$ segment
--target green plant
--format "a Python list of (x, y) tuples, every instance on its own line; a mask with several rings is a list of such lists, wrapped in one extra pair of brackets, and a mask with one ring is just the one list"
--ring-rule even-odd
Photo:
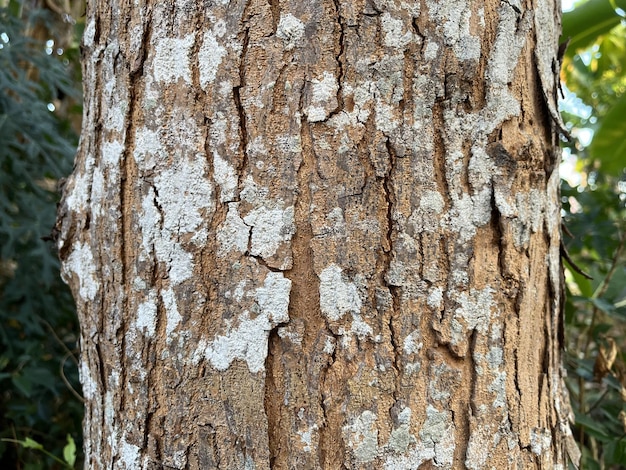
[(75, 435), (80, 445), (80, 423), (82, 415), (76, 359), (77, 322), (70, 293), (59, 277), (59, 265), (53, 244), (44, 240), (50, 233), (55, 220), (55, 207), (58, 197), (56, 186), (58, 180), (69, 173), (77, 140), (68, 118), (54, 108), (73, 108), (77, 95), (74, 61), (78, 54), (76, 45), (49, 47), (48, 31), (62, 31), (52, 15), (41, 9), (29, 9), (20, 2), (11, 1), (0, 10), (0, 438), (0, 468), (55, 468), (54, 459), (14, 443), (39, 442), (56, 454), (64, 448), (68, 431)]
[(624, 266), (626, 259), (626, 211), (610, 178), (600, 177), (581, 191), (564, 183), (562, 190), (566, 214), (564, 221), (574, 237), (565, 239), (571, 257), (590, 274), (593, 279), (589, 279), (572, 269), (567, 270), (568, 298), (566, 304), (566, 324), (568, 328), (568, 347), (567, 364), (569, 371), (569, 385), (576, 426), (575, 434), (583, 452), (583, 468), (623, 468), (626, 462), (626, 344), (624, 340), (626, 331), (626, 270)]
[(63, 459), (61, 459), (45, 449), (43, 445), (34, 440), (27, 437), (23, 440), (3, 439), (3, 441), (17, 444), (26, 449), (33, 449), (41, 452), (59, 464), (64, 468), (73, 469), (76, 461), (76, 445), (74, 440), (68, 433), (67, 438), (67, 443), (63, 449)]
[(563, 116), (575, 139), (564, 144), (565, 160), (577, 171), (578, 181), (563, 184), (562, 189), (565, 230), (564, 242), (573, 262), (589, 274), (588, 278), (571, 265), (567, 266), (566, 275), (568, 294), (565, 312), (567, 343), (566, 363), (569, 375), (568, 383), (575, 417), (575, 434), (582, 451), (581, 467), (587, 469), (616, 469), (626, 467), (626, 304), (626, 184), (624, 170), (626, 166), (626, 122), (623, 118), (626, 107), (626, 29), (623, 18), (626, 0), (589, 0), (563, 16), (563, 40), (572, 39), (563, 61), (562, 77), (567, 87)]

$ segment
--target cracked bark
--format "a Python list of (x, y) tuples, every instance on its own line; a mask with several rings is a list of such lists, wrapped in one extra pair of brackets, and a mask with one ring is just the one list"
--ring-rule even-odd
[(111, 2), (90, 3), (85, 36), (85, 123), (75, 171), (66, 184), (58, 224), (63, 274), (75, 293), (81, 322), (82, 379), (86, 403), (85, 436), (86, 468), (412, 469), (417, 468), (557, 468), (576, 452), (568, 442), (568, 407), (561, 381), (558, 311), (560, 301), (559, 202), (553, 164), (557, 149), (552, 63), (557, 54), (558, 18), (553, 2), (528, 2), (520, 9), (506, 2), (432, 2), (251, 0), (228, 2)]

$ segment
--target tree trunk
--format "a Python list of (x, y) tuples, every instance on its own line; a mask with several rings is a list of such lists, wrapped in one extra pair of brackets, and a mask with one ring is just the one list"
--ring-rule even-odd
[(58, 224), (64, 276), (74, 291), (81, 323), (82, 379), (85, 402), (85, 468), (357, 469), (482, 468), (564, 469), (578, 451), (571, 442), (560, 352), (561, 316), (560, 214), (555, 92), (560, 6), (554, 0), (496, 1), (288, 0), (132, 2), (94, 0), (89, 4), (84, 41), (84, 125), (75, 170), (66, 185)]

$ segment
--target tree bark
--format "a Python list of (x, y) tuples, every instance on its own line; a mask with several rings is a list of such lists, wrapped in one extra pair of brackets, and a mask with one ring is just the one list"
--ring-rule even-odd
[(277, 0), (181, 0), (174, 2), (96, 0), (89, 3), (84, 40), (84, 124), (75, 170), (66, 185), (58, 225), (63, 273), (76, 298), (81, 325), (81, 377), (86, 404), (85, 468), (176, 468), (269, 469), (564, 468), (577, 451), (571, 440), (560, 350), (562, 292), (556, 94), (560, 5), (552, 0), (507, 1)]

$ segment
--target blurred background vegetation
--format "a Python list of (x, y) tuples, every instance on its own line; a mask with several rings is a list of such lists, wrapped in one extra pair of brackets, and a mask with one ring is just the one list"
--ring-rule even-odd
[[(0, 439), (0, 469), (46, 469), (80, 467), (82, 404), (77, 369), (77, 323), (70, 293), (59, 277), (59, 265), (50, 235), (54, 223), (59, 183), (71, 170), (81, 118), (80, 91), (79, 39), (84, 25), (84, 0), (0, 0)], [(564, 0), (563, 41), (570, 40), (563, 59), (561, 112), (572, 139), (563, 139), (562, 191), (567, 298), (565, 309), (567, 382), (574, 411), (574, 432), (582, 451), (582, 469), (626, 469), (626, 173), (626, 0), (585, 0), (574, 3)], [(78, 449), (78, 458), (73, 457), (74, 444)]]
[(25, 448), (12, 441), (29, 438), (43, 445), (46, 450), (60, 457), (70, 434), (80, 447), (82, 408), (77, 370), (77, 323), (71, 294), (59, 276), (59, 266), (53, 242), (48, 239), (54, 223), (59, 181), (71, 171), (81, 116), (81, 96), (78, 40), (84, 8), (84, 3), (59, 0), (25, 1), (0, 1), (0, 469), (61, 468), (59, 463), (43, 452)]
[(563, 141), (562, 192), (564, 232), (563, 241), (573, 263), (565, 261), (567, 292), (565, 311), (566, 333), (566, 365), (569, 376), (567, 383), (575, 416), (574, 433), (582, 452), (581, 467), (585, 469), (626, 469), (626, 209), (626, 33), (626, 0), (589, 0), (564, 5), (562, 41), (570, 40), (562, 62), (561, 76), (563, 84), (562, 115), (572, 136), (570, 141)]

